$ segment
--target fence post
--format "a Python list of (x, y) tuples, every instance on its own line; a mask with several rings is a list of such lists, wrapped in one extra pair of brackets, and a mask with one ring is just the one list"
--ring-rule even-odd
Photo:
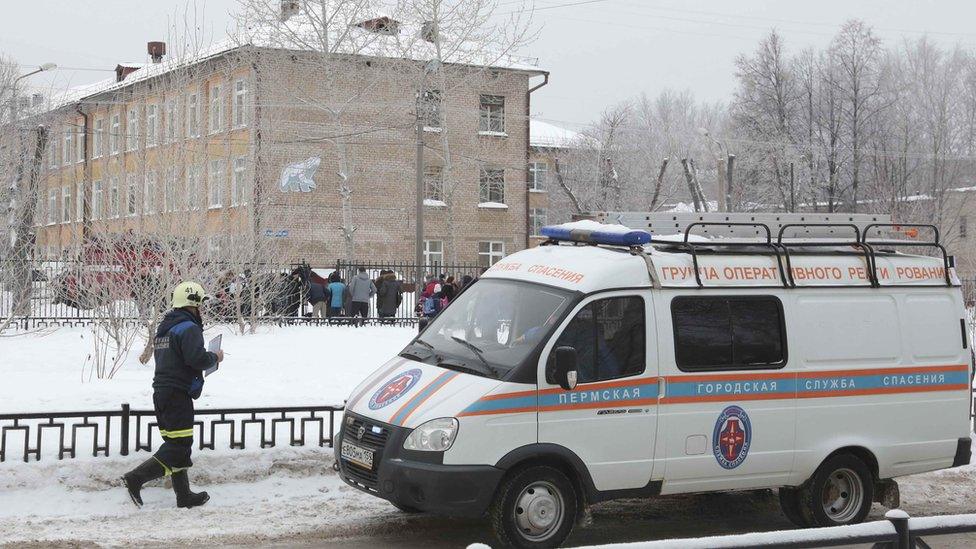
[(908, 524), (909, 516), (907, 513), (899, 509), (893, 509), (886, 512), (885, 518), (892, 523), (898, 535), (898, 539), (895, 546), (899, 549), (911, 549), (911, 537)]
[(126, 457), (129, 453), (129, 438), (130, 416), (130, 405), (124, 402), (121, 406), (122, 413), (121, 414), (120, 437), (120, 454)]

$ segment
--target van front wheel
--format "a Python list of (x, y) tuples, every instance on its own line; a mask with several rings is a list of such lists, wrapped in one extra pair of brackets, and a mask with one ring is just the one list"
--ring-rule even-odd
[(522, 470), (503, 481), (490, 508), (490, 517), (495, 535), (504, 546), (523, 548), (548, 548), (560, 546), (571, 533), (577, 513), (577, 496), (571, 480), (559, 470), (548, 466), (533, 466)]
[(824, 527), (861, 523), (869, 512), (872, 504), (874, 487), (872, 474), (862, 460), (850, 454), (839, 454), (829, 458), (821, 465), (807, 484), (801, 491), (801, 503), (805, 517), (811, 518), (813, 525)]

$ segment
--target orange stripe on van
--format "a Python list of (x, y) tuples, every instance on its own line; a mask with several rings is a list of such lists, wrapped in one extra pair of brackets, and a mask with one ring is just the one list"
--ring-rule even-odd
[(863, 389), (858, 389), (843, 391), (806, 392), (797, 394), (795, 398), (827, 398), (832, 397), (855, 396), (910, 393), (921, 392), (954, 391), (952, 390), (968, 389), (968, 384), (957, 384), (953, 385), (923, 386), (905, 386), (881, 388)]

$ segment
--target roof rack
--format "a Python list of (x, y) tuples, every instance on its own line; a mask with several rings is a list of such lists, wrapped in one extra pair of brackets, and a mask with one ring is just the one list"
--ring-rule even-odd
[[(793, 276), (790, 254), (790, 248), (836, 247), (843, 246), (849, 246), (862, 250), (868, 273), (868, 282), (871, 287), (880, 287), (877, 275), (874, 252), (870, 245), (863, 242), (861, 229), (855, 223), (789, 223), (781, 225), (777, 238), (777, 243), (783, 250), (787, 267), (789, 287), (796, 288), (796, 283)], [(813, 228), (836, 229), (852, 229), (854, 233), (854, 241), (800, 241), (784, 242), (784, 234), (790, 228), (798, 228), (809, 229)]]
[[(872, 247), (877, 246), (906, 247), (933, 247), (941, 253), (944, 269), (944, 275), (947, 287), (952, 285), (950, 274), (951, 263), (950, 258), (944, 246), (940, 242), (940, 233), (938, 228), (931, 224), (905, 224), (883, 223), (874, 223), (868, 225), (864, 230), (861, 236), (861, 243)], [(930, 229), (934, 235), (932, 241), (920, 241), (899, 239), (873, 240), (869, 243), (867, 239), (871, 231), (875, 231), (880, 235), (885, 228), (890, 229), (915, 239), (918, 235), (918, 229)], [(877, 279), (876, 262), (872, 266), (873, 276)]]

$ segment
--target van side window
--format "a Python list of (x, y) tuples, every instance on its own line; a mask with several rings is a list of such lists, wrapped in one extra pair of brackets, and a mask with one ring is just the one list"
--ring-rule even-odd
[(571, 346), (577, 350), (578, 382), (583, 383), (606, 380), (639, 374), (645, 370), (645, 320), (644, 301), (639, 296), (607, 298), (591, 302), (579, 311), (557, 340), (556, 346)]
[(752, 296), (734, 297), (722, 296), (708, 297), (680, 296), (673, 300), (671, 306), (674, 334), (675, 358), (680, 371), (782, 368), (786, 362), (786, 342), (781, 301), (772, 296)]

